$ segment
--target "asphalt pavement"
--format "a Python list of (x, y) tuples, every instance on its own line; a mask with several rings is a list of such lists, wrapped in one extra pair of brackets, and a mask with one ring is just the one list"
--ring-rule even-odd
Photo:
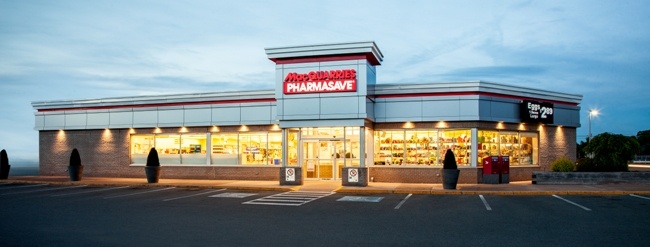
[(203, 188), (267, 191), (317, 191), (343, 193), (380, 194), (427, 194), (450, 195), (582, 195), (618, 195), (631, 194), (650, 195), (650, 184), (609, 184), (587, 185), (540, 185), (534, 184), (530, 181), (519, 181), (506, 184), (458, 184), (456, 190), (444, 190), (441, 184), (399, 183), (370, 182), (367, 187), (343, 186), (340, 180), (334, 180), (304, 181), (304, 185), (294, 186), (281, 186), (278, 181), (223, 180), (175, 179), (160, 179), (159, 183), (147, 183), (146, 178), (118, 178), (96, 177), (83, 177), (81, 181), (69, 181), (68, 176), (14, 176), (10, 175), (8, 179), (1, 182), (36, 184), (67, 185), (112, 186), (172, 187)]

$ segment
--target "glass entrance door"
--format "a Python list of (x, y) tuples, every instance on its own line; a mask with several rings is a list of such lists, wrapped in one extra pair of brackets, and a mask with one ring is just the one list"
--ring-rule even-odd
[(329, 139), (325, 140), (319, 139), (314, 140), (302, 140), (303, 152), (302, 156), (303, 162), (303, 168), (306, 172), (305, 178), (310, 179), (340, 179), (342, 170), (344, 163), (344, 149), (343, 140), (335, 139)]

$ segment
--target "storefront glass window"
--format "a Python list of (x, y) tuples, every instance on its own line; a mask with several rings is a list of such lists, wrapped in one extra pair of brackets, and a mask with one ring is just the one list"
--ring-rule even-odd
[(267, 154), (268, 164), (275, 165), (281, 165), (282, 149), (282, 134), (279, 132), (270, 132), (268, 135), (268, 149)]
[(520, 155), (518, 159), (518, 164), (523, 165), (534, 165), (539, 164), (538, 159), (539, 155), (538, 154), (538, 144), (539, 142), (537, 133), (520, 133), (520, 142), (521, 146)]
[(462, 166), (469, 166), (471, 161), (471, 130), (443, 130), (439, 132), (439, 140), (440, 150), (439, 163), (442, 164), (446, 150), (451, 149), (454, 153), (457, 161), (457, 165)]
[(290, 166), (294, 166), (298, 165), (298, 138), (300, 133), (299, 130), (295, 129), (289, 129), (287, 135), (287, 155), (288, 165)]
[(438, 150), (438, 143), (437, 141), (438, 131), (414, 130), (407, 130), (405, 133), (405, 150), (406, 152), (405, 157), (406, 165), (439, 165), (438, 160), (439, 153)]
[(240, 134), (239, 139), (239, 148), (241, 155), (241, 164), (266, 164), (265, 158), (266, 154), (265, 153), (267, 149), (267, 138), (266, 133), (247, 133), (245, 134)]
[(138, 164), (145, 164), (149, 152), (152, 147), (154, 147), (154, 135), (150, 134), (151, 135), (132, 135), (130, 140), (131, 142), (131, 163)]
[(478, 162), (482, 163), (482, 159), (488, 156), (510, 156), (510, 165), (529, 165), (538, 164), (538, 134), (536, 133), (497, 131), (479, 131), (478, 133), (479, 137), (478, 148), (479, 153)]
[(220, 165), (239, 165), (238, 138), (238, 133), (212, 133), (211, 143), (212, 145), (211, 160), (211, 164)]
[(403, 165), (404, 159), (404, 130), (375, 130), (375, 158), (374, 160), (376, 165)]
[(181, 148), (180, 135), (176, 134), (160, 134), (155, 136), (155, 146), (158, 151), (159, 155), (159, 159), (161, 164), (181, 164), (181, 158), (180, 156), (181, 152)]
[[(155, 147), (158, 152), (161, 164), (176, 164), (203, 165), (207, 163), (217, 165), (280, 165), (282, 152), (282, 137), (280, 132), (243, 133), (211, 133), (211, 147), (208, 146), (208, 134), (191, 133), (187, 134), (165, 134), (131, 135), (131, 164), (145, 164), (148, 153), (151, 147)], [(295, 149), (297, 132), (289, 133), (289, 138), (294, 138), (293, 145), (289, 141), (289, 146)], [(297, 158), (294, 158), (293, 162), (297, 163)]]
[(182, 164), (206, 164), (206, 149), (207, 139), (206, 134), (181, 134), (181, 158)]

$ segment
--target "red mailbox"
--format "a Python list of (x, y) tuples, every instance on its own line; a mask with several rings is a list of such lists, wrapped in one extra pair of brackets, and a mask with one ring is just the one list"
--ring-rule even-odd
[(509, 174), (509, 168), (510, 164), (509, 160), (509, 156), (499, 156), (499, 160), (500, 172), (502, 174)]
[(499, 156), (499, 162), (500, 170), (499, 179), (499, 183), (509, 183), (509, 173), (510, 161), (509, 156)]
[(490, 157), (485, 157), (482, 161), (483, 170), (483, 174), (482, 179), (483, 179), (483, 183), (488, 184), (496, 184), (500, 183), (500, 169), (499, 156), (488, 156)]
[(491, 156), (483, 158), (483, 165), (482, 163), (483, 169), (483, 174), (498, 174), (500, 173), (499, 156)]

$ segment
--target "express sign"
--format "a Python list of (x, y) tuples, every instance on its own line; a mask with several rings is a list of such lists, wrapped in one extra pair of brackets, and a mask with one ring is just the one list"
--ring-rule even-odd
[(553, 124), (554, 120), (554, 108), (552, 103), (542, 103), (533, 101), (523, 100), (521, 107), (521, 118), (522, 122), (536, 123)]
[(352, 69), (347, 70), (314, 71), (303, 74), (296, 73), (294, 72), (288, 73), (284, 80), (284, 88), (283, 90), (285, 94), (296, 94), (319, 93), (342, 92), (357, 92), (356, 70)]

